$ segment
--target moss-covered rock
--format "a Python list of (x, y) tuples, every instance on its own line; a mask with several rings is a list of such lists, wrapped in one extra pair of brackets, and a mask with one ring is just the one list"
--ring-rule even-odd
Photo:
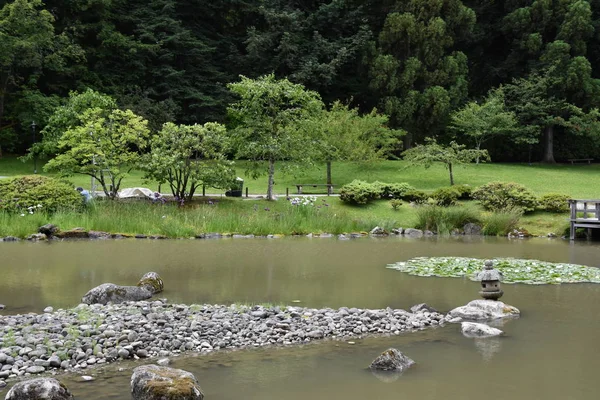
[(137, 286), (146, 288), (154, 294), (156, 294), (163, 291), (164, 285), (162, 278), (155, 272), (148, 272), (141, 278), (137, 285)]
[(170, 368), (164, 366), (146, 365), (135, 368), (131, 380), (131, 386), (132, 398), (135, 400), (202, 400), (204, 396), (197, 380), (193, 374), (183, 370)]

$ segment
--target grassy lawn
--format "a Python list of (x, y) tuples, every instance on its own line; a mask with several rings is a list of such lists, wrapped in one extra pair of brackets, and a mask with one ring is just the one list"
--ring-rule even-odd
[[(162, 234), (172, 237), (185, 237), (208, 232), (249, 234), (338, 233), (368, 231), (377, 225), (389, 229), (396, 227), (414, 227), (418, 219), (416, 209), (407, 204), (394, 211), (388, 201), (376, 201), (366, 206), (355, 207), (344, 204), (336, 197), (318, 198), (319, 211), (302, 214), (294, 211), (287, 201), (268, 202), (217, 197), (210, 206), (206, 199), (183, 209), (172, 206), (158, 206), (145, 202), (133, 204), (114, 204), (100, 202), (84, 214), (58, 214), (48, 217), (40, 215), (22, 217), (18, 216), (0, 215), (0, 235), (24, 236), (36, 231), (38, 226), (48, 222), (56, 223), (64, 229), (79, 226), (90, 229), (124, 233)], [(523, 184), (539, 196), (546, 193), (561, 193), (577, 198), (600, 198), (597, 182), (600, 178), (600, 165), (558, 165), (496, 164), (489, 163), (455, 168), (455, 182), (469, 184), (474, 187), (493, 181), (510, 181)], [(416, 167), (406, 168), (402, 161), (385, 161), (371, 164), (334, 163), (332, 170), (335, 189), (355, 179), (388, 182), (406, 182), (418, 189), (429, 191), (448, 185), (448, 173), (441, 164), (427, 169)], [(295, 183), (325, 183), (325, 165), (292, 170), (291, 174), (282, 174), (283, 165), (279, 162), (275, 180), (275, 192), (282, 195), (288, 187), (291, 194), (295, 193)], [(568, 226), (567, 215), (537, 212), (521, 217), (521, 226), (534, 235), (544, 235), (551, 232), (561, 235)], [(0, 158), (0, 176), (15, 176), (33, 173), (33, 162), (23, 163), (15, 157)], [(238, 175), (244, 178), (250, 194), (264, 194), (266, 190), (266, 175), (253, 180), (245, 174), (246, 162), (237, 162)], [(141, 171), (133, 171), (124, 181), (122, 187), (142, 186), (157, 189), (157, 182), (144, 182)], [(90, 177), (79, 175), (70, 178), (74, 186), (90, 187)], [(207, 193), (222, 194), (223, 190), (207, 189)], [(483, 215), (487, 215), (478, 205), (472, 204)], [(42, 171), (43, 162), (38, 162), (38, 171)], [(322, 194), (325, 188), (318, 188)]]
[[(468, 184), (474, 187), (493, 181), (500, 181), (521, 183), (538, 195), (555, 192), (569, 195), (575, 198), (600, 198), (600, 164), (584, 165), (502, 164), (487, 163), (478, 165), (472, 164), (465, 166), (455, 167), (455, 184)], [(450, 184), (447, 170), (440, 164), (427, 169), (419, 167), (406, 168), (404, 161), (384, 161), (368, 164), (338, 162), (332, 164), (332, 178), (336, 189), (355, 179), (370, 181), (395, 182), (406, 182), (418, 189), (430, 191)], [(275, 192), (283, 195), (288, 187), (291, 193), (295, 193), (297, 183), (307, 184), (326, 183), (326, 174), (324, 165), (293, 169), (287, 174), (283, 174), (283, 163), (277, 163), (276, 167), (275, 184)], [(33, 171), (33, 161), (23, 163), (15, 157), (5, 157), (0, 160), (0, 176), (30, 175)], [(245, 173), (245, 161), (236, 162), (239, 176), (243, 178), (251, 194), (266, 194), (267, 181), (266, 175), (254, 180)], [(130, 175), (124, 179), (122, 187), (135, 187), (140, 186), (157, 189), (157, 182), (143, 182), (141, 171), (132, 171)], [(74, 185), (90, 188), (90, 177), (81, 175), (76, 175), (70, 178)], [(326, 193), (324, 188), (317, 188), (316, 192)], [(38, 171), (42, 171), (42, 162), (38, 162)], [(212, 193), (221, 193), (222, 191), (211, 190)], [(40, 172), (44, 175), (52, 175)]]

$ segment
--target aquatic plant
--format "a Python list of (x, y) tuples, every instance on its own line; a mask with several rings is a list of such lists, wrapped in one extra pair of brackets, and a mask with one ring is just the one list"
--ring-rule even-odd
[[(574, 283), (600, 283), (600, 269), (576, 264), (555, 263), (537, 260), (533, 260), (506, 258), (493, 259), (495, 268), (503, 273), (503, 283), (548, 284)], [(475, 258), (453, 257), (418, 257), (406, 261), (388, 265), (389, 269), (395, 269), (413, 275), (426, 277), (430, 276), (443, 277), (467, 277), (472, 280), (476, 280), (475, 276), (482, 268), (484, 260)]]

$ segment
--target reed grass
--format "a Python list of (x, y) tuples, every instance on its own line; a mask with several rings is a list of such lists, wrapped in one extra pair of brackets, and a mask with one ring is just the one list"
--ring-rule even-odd
[(416, 227), (421, 229), (430, 230), (439, 234), (446, 235), (450, 233), (455, 229), (463, 230), (462, 229), (466, 223), (475, 223), (481, 221), (481, 215), (480, 211), (471, 206), (463, 205), (445, 207), (434, 205), (424, 205), (416, 208), (417, 222)]
[(510, 208), (503, 211), (490, 214), (484, 217), (482, 233), (485, 235), (498, 236), (505, 236), (510, 232), (518, 228), (523, 214), (522, 210), (517, 208), (511, 209)]

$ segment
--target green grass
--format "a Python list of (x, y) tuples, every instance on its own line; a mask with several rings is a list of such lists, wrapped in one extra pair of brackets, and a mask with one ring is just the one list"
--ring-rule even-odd
[(39, 214), (28, 215), (0, 213), (0, 237), (9, 235), (24, 237), (37, 231), (38, 227), (46, 223), (54, 223), (64, 230), (80, 227), (85, 229), (127, 234), (163, 235), (170, 237), (189, 237), (205, 233), (220, 233), (264, 235), (271, 234), (346, 233), (368, 231), (377, 225), (389, 230), (410, 219), (410, 209), (394, 212), (387, 202), (381, 202), (368, 209), (356, 209), (348, 207), (341, 203), (337, 197), (318, 198), (314, 206), (293, 206), (287, 201), (268, 202), (264, 200), (249, 200), (222, 198), (207, 199), (202, 202), (196, 202), (183, 208), (171, 203), (163, 205), (142, 201), (128, 202), (106, 201), (97, 201), (83, 213), (59, 212), (51, 215)]
[[(561, 193), (577, 198), (598, 198), (600, 194), (596, 188), (600, 182), (600, 164), (586, 165), (503, 164), (488, 163), (478, 165), (470, 164), (465, 167), (455, 167), (455, 184), (468, 184), (474, 187), (493, 181), (517, 182), (523, 184), (538, 196), (548, 193)], [(417, 167), (406, 168), (404, 161), (384, 161), (370, 164), (362, 163), (336, 162), (332, 164), (332, 179), (336, 189), (355, 179), (386, 182), (406, 182), (421, 190), (431, 191), (449, 185), (448, 173), (442, 164), (435, 165), (428, 169)], [(276, 163), (275, 192), (283, 195), (287, 188), (294, 194), (296, 183), (326, 183), (326, 174), (324, 165), (301, 168), (290, 168), (288, 175), (283, 173), (285, 163)], [(33, 173), (33, 161), (23, 163), (15, 157), (5, 157), (0, 159), (0, 176), (11, 176), (29, 174)], [(267, 181), (265, 175), (253, 180), (245, 172), (246, 162), (240, 161), (236, 163), (238, 175), (245, 179), (245, 184), (252, 194), (266, 194)], [(153, 189), (157, 188), (156, 182), (143, 182), (141, 171), (133, 171), (123, 182), (122, 187), (145, 186)], [(90, 177), (81, 175), (76, 175), (69, 179), (77, 186), (90, 188)], [(42, 171), (43, 162), (39, 161), (37, 171)], [(320, 188), (315, 191), (325, 192), (325, 188)], [(53, 175), (40, 172), (45, 175)], [(167, 191), (163, 186), (163, 192)]]

